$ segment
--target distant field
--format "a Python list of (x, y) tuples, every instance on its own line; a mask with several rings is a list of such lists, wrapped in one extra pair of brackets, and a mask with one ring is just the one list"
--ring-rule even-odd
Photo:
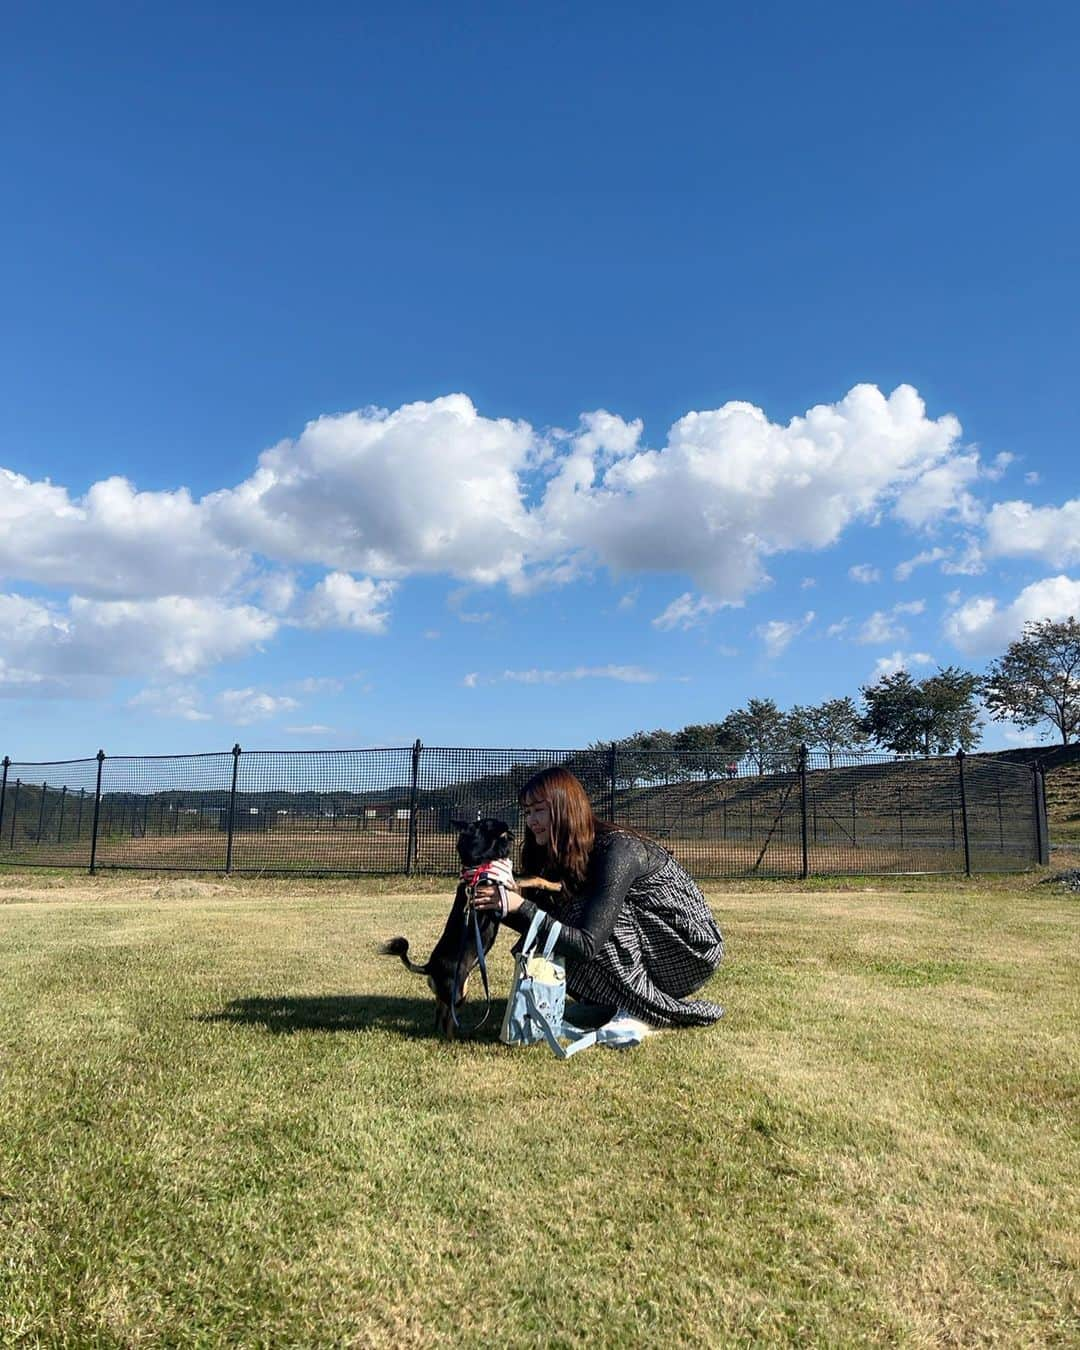
[(707, 990), (728, 1012), (717, 1028), (661, 1034), (630, 1053), (594, 1050), (561, 1065), (543, 1047), (510, 1051), (493, 1040), (509, 975), (507, 942), (495, 948), (493, 1018), (475, 1041), (448, 1047), (432, 1038), (430, 1001), (421, 981), (374, 951), (378, 939), (406, 931), (424, 952), (437, 936), (450, 897), (446, 882), (254, 880), (0, 870), (0, 1251), (0, 1344), (7, 1346), (492, 1346), (950, 1345), (1073, 1346), (1080, 1340), (1080, 941), (1080, 900), (1029, 879), (718, 885), (707, 892), (727, 936), (728, 959)]
[[(307, 872), (400, 873), (406, 869), (407, 832), (378, 827), (361, 830), (342, 822), (312, 825), (290, 822), (264, 832), (238, 832), (233, 841), (232, 867), (235, 872)], [(883, 822), (861, 817), (854, 847), (849, 832), (822, 830), (806, 851), (810, 875), (846, 875), (872, 873), (960, 873), (965, 869), (961, 832), (910, 826), (902, 849), (894, 832), (883, 830)], [(657, 830), (662, 841), (697, 877), (799, 877), (803, 860), (798, 818), (787, 818), (785, 828), (767, 837), (732, 828), (725, 837), (703, 837), (697, 831)], [(224, 872), (226, 859), (226, 835), (219, 829), (186, 830), (177, 834), (105, 834), (98, 841), (97, 864), (101, 869), (120, 867)], [(1031, 844), (1005, 822), (972, 836), (972, 865), (978, 871), (1016, 870), (1023, 865)], [(0, 851), (0, 864), (86, 868), (89, 857), (89, 839), (44, 840)], [(412, 859), (414, 872), (445, 876), (457, 866), (453, 833), (419, 833)]]

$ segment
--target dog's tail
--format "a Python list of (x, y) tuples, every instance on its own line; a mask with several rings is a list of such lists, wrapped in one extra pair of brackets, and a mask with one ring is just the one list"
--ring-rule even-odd
[(419, 965), (408, 958), (409, 942), (404, 936), (396, 936), (380, 946), (379, 954), (399, 957), (410, 972), (419, 975), (428, 975), (428, 964)]

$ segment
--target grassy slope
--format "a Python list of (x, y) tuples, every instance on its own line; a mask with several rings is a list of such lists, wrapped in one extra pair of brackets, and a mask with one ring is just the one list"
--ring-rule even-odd
[[(0, 874), (0, 1054), (0, 1343), (7, 1345), (509, 1345), (748, 1344), (1073, 1344), (1080, 1335), (1077, 1121), (1080, 902), (1023, 880), (711, 888), (730, 956), (709, 989), (729, 1010), (717, 1029), (660, 1035), (627, 1055), (597, 1050), (560, 1065), (543, 1050), (509, 1051), (488, 1038), (448, 1048), (430, 1038), (430, 1006), (420, 981), (372, 953), (377, 938), (405, 930), (426, 950), (448, 905), (445, 883), (231, 882), (20, 875)], [(494, 980), (505, 991), (509, 965), (501, 943)]]

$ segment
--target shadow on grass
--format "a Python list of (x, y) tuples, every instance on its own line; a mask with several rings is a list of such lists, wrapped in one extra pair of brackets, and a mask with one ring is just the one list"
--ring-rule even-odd
[[(274, 1034), (290, 1034), (302, 1031), (362, 1032), (375, 1029), (394, 1031), (405, 1037), (417, 1039), (438, 1039), (434, 1023), (434, 1001), (430, 998), (409, 998), (374, 995), (340, 995), (300, 997), (256, 997), (233, 1000), (220, 1011), (197, 1016), (196, 1021), (260, 1027)], [(496, 1039), (503, 1009), (493, 1003), (483, 1027), (477, 1029), (476, 1040)], [(468, 1039), (469, 1029), (476, 1026), (483, 1015), (483, 1003), (466, 1010), (462, 1017)]]

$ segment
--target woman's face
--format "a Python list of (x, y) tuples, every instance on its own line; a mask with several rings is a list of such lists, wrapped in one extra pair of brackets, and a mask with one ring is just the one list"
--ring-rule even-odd
[(525, 825), (533, 835), (538, 845), (547, 845), (550, 839), (551, 823), (551, 814), (549, 805), (545, 800), (537, 798), (527, 801), (522, 807)]

